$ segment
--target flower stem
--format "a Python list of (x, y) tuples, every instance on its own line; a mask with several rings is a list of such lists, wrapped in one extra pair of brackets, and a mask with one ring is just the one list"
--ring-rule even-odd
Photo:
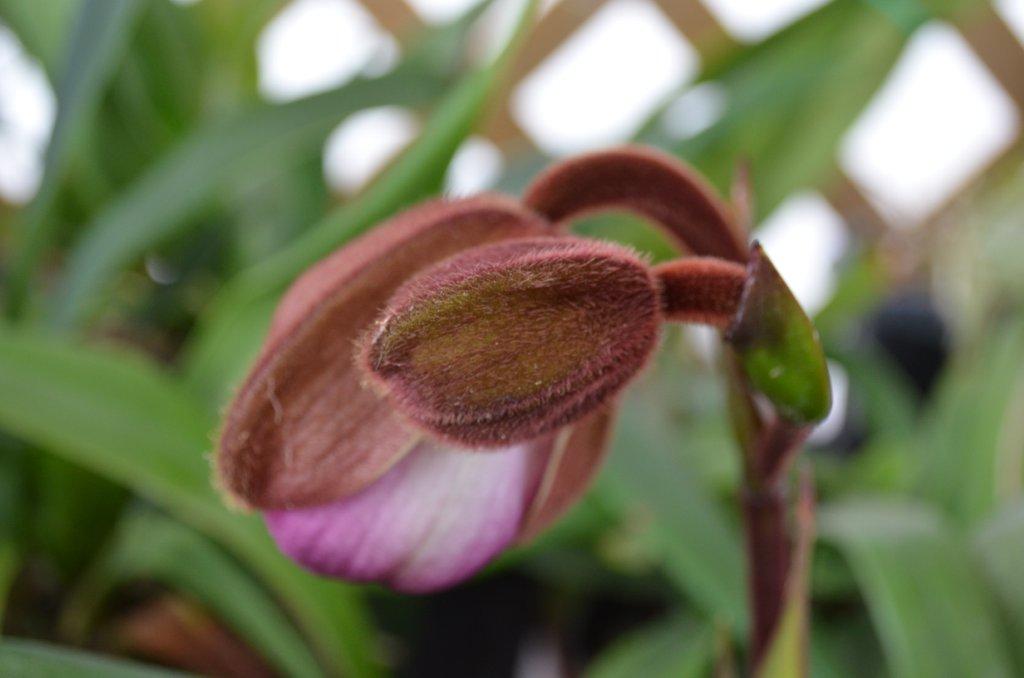
[(751, 385), (740, 367), (735, 354), (727, 350), (724, 364), (730, 390), (730, 409), (738, 443), (743, 455), (743, 479), (740, 493), (744, 525), (751, 624), (749, 646), (750, 665), (755, 673), (771, 644), (786, 604), (787, 588), (790, 575), (793, 543), (788, 521), (789, 503), (786, 490), (786, 473), (810, 430), (807, 426), (793, 424), (757, 406)]
[(662, 308), (666, 318), (671, 321), (704, 323), (725, 329), (733, 319), (738, 309), (747, 274), (746, 268), (741, 264), (713, 257), (688, 257), (667, 262), (654, 267), (653, 272), (660, 285)]
[(790, 556), (790, 540), (786, 520), (787, 503), (782, 483), (777, 482), (757, 489), (745, 487), (742, 498), (748, 565), (748, 584), (752, 621), (750, 641), (751, 665), (757, 667), (770, 643), (783, 609)]

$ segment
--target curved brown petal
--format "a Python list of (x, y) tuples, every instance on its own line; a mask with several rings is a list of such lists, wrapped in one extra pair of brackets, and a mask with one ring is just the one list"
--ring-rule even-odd
[(578, 156), (553, 165), (536, 178), (527, 190), (524, 199), (525, 203), (554, 222), (561, 222), (594, 212), (613, 209), (633, 211), (663, 227), (678, 243), (695, 255), (714, 256), (740, 262), (746, 261), (747, 249), (730, 213), (711, 187), (693, 170), (671, 156), (651, 149), (627, 146)]
[(295, 282), (278, 307), (267, 340), (256, 363), (227, 413), (216, 464), (223, 487), (244, 505), (262, 508), (279, 508), (320, 504), (351, 494), (376, 479), (412, 448), (421, 433), (403, 421), (391, 406), (364, 384), (355, 360), (355, 341), (365, 332), (395, 289), (419, 270), (468, 247), (518, 237), (550, 233), (550, 224), (512, 200), (493, 195), (463, 200), (430, 202), (404, 212), (318, 263)]
[(543, 531), (577, 502), (593, 481), (607, 453), (616, 407), (608, 407), (595, 412), (568, 430), (563, 431), (550, 458), (539, 488), (519, 533), (518, 541), (522, 543), (533, 538)]

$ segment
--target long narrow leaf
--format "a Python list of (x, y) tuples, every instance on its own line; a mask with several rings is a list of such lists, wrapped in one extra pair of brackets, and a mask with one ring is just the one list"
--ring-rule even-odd
[(61, 676), (73, 676), (77, 678), (168, 678), (187, 675), (180, 673), (79, 651), (70, 650), (35, 641), (5, 639), (0, 641), (0, 674), (8, 678), (43, 678)]
[(7, 537), (0, 536), (0, 627), (2, 627), (8, 594), (14, 578), (17, 573), (20, 562), (20, 555), (18, 549), (13, 540)]
[(842, 549), (855, 574), (887, 656), (890, 672), (898, 678), (926, 678), (972, 676), (1011, 676), (1008, 657), (995, 614), (978, 573), (970, 561), (962, 540), (945, 525), (938, 513), (926, 505), (881, 499), (852, 501), (825, 507), (819, 513), (820, 536)]
[(972, 551), (999, 607), (1003, 610), (1014, 651), (1018, 675), (1024, 671), (1024, 574), (1024, 502), (1018, 500), (992, 516), (983, 523), (974, 538)]
[[(639, 510), (652, 516), (651, 550), (664, 560), (666, 573), (679, 589), (696, 601), (710, 619), (724, 620), (737, 634), (743, 634), (748, 624), (745, 596), (745, 582), (741, 544), (737, 528), (701, 481), (699, 470), (677, 451), (687, 442), (683, 427), (673, 421), (665, 405), (671, 391), (667, 382), (681, 377), (679, 368), (671, 366), (671, 356), (663, 356), (655, 370), (633, 388), (623, 404), (606, 473), (601, 478), (601, 495), (626, 511)], [(733, 449), (719, 449), (720, 454), (733, 454)]]
[(268, 166), (286, 170), (318, 148), (335, 125), (352, 113), (370, 107), (388, 105), (416, 106), (442, 93), (446, 79), (439, 73), (409, 64), (376, 79), (359, 79), (331, 91), (281, 105), (265, 105), (197, 130), (97, 216), (71, 254), (54, 313), (54, 324), (65, 328), (81, 322), (101, 302), (102, 294), (118, 272), (141, 257), (150, 249), (183, 232), (192, 217), (245, 171), (265, 173)]
[(132, 514), (125, 518), (108, 550), (96, 565), (83, 589), (86, 593), (87, 608), (92, 608), (116, 585), (126, 580), (143, 578), (158, 581), (177, 590), (191, 594), (214, 610), (233, 629), (286, 675), (301, 676), (316, 676), (320, 674), (316, 660), (284, 615), (262, 589), (255, 584), (246, 572), (199, 534), (172, 520), (152, 512)]
[(289, 605), (320, 652), (336, 670), (362, 676), (376, 673), (368, 635), (369, 625), (357, 595), (348, 587), (314, 578), (280, 555), (257, 518), (227, 511), (211, 486), (207, 459), (213, 420), (174, 382), (137, 356), (87, 348), (60, 340), (0, 328), (0, 428), (133, 489), (237, 552)]
[(691, 620), (680, 617), (674, 617), (645, 627), (619, 640), (601, 654), (588, 666), (586, 674), (590, 678), (632, 678), (640, 676), (647, 678), (696, 678), (707, 675), (713, 654), (713, 645), (711, 634)]
[(918, 489), (921, 494), (943, 506), (958, 520), (968, 524), (987, 516), (1001, 500), (1021, 494), (1024, 481), (1019, 470), (1024, 459), (1024, 431), (1021, 414), (1024, 410), (1024, 323), (1017, 322), (994, 330), (975, 353), (946, 373), (921, 436), (916, 458), (919, 470)]
[(773, 210), (788, 194), (802, 187), (819, 186), (828, 176), (843, 134), (867, 105), (901, 54), (912, 26), (898, 24), (871, 3), (858, 0), (836, 0), (724, 63), (713, 64), (700, 78), (718, 90), (725, 104), (724, 115), (710, 127), (693, 138), (678, 140), (665, 133), (660, 116), (656, 116), (640, 135), (643, 140), (670, 148), (705, 172), (719, 188), (728, 188), (737, 162), (749, 162), (757, 195), (755, 203), (761, 217)]
[(41, 62), (51, 79), (55, 80), (54, 74), (59, 68), (62, 48), (70, 26), (81, 5), (82, 0), (50, 0), (45, 3), (29, 3), (22, 0), (0, 0), (0, 20), (9, 28), (13, 30), (27, 51)]
[(91, 120), (100, 101), (100, 97), (116, 67), (131, 35), (133, 23), (145, 3), (134, 0), (85, 0), (78, 15), (57, 88), (58, 109), (55, 124), (45, 158), (43, 179), (38, 193), (24, 216), (18, 229), (19, 245), (7, 283), (7, 313), (14, 318), (22, 311), (29, 281), (40, 258), (50, 243), (57, 225), (50, 217), (51, 207), (77, 139)]

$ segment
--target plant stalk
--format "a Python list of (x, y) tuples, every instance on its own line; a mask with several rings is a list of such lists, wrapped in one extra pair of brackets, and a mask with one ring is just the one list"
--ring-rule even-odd
[(791, 545), (787, 522), (787, 499), (781, 481), (759, 488), (744, 487), (742, 499), (748, 567), (748, 589), (752, 621), (750, 643), (751, 665), (757, 668), (770, 644), (785, 604), (786, 586), (789, 572)]

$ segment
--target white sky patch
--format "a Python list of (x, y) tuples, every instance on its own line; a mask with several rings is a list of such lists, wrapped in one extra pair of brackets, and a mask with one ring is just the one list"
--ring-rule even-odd
[(996, 0), (995, 5), (997, 10), (1012, 29), (1020, 40), (1024, 43), (1024, 0)]
[(497, 57), (510, 38), (524, 7), (522, 0), (492, 0), (491, 4), (485, 9), (480, 17), (472, 27), (468, 41), (468, 56), (471, 63), (482, 66)]
[(27, 54), (14, 34), (0, 25), (0, 194), (6, 200), (16, 203), (27, 203), (35, 195), (42, 177), (44, 152), (52, 129), (56, 113), (55, 97), (41, 65)]
[(594, 148), (630, 137), (656, 104), (695, 73), (698, 67), (698, 55), (650, 2), (636, 0), (615, 0), (604, 7), (537, 69), (516, 91), (513, 98), (513, 112), (517, 120), (543, 150), (558, 155)]
[(810, 445), (822, 445), (830, 443), (842, 432), (847, 416), (849, 389), (849, 378), (847, 372), (839, 363), (829, 360), (827, 364), (830, 378), (832, 394), (832, 407), (826, 418), (814, 428), (808, 440)]
[(261, 92), (269, 99), (278, 101), (289, 100), (338, 86), (353, 77), (383, 52), (387, 53), (390, 35), (380, 28), (369, 14), (353, 0), (295, 0), (271, 21), (260, 36), (257, 47)]
[(445, 194), (453, 196), (466, 196), (481, 192), (493, 187), (500, 177), (504, 164), (502, 153), (491, 141), (479, 136), (474, 136), (465, 141), (453, 158), (446, 175), (445, 184)]
[(755, 233), (772, 261), (808, 314), (813, 315), (827, 303), (834, 291), (836, 283), (836, 267), (846, 248), (848, 236), (842, 219), (820, 195), (811, 191), (792, 195), (781, 204)]
[(362, 111), (353, 115), (332, 132), (327, 141), (324, 152), (324, 170), (326, 183), (333, 189), (348, 194), (356, 192), (378, 173), (385, 164), (414, 139), (419, 130), (419, 122), (413, 112), (400, 107), (381, 107)]
[(755, 41), (771, 35), (792, 22), (825, 4), (828, 0), (703, 0), (704, 3), (731, 33), (742, 40)]
[(715, 367), (718, 363), (721, 346), (721, 333), (717, 328), (705, 325), (691, 324), (684, 324), (683, 329), (685, 338), (700, 361), (709, 368)]
[(1012, 102), (958, 34), (948, 26), (936, 23), (923, 28), (916, 34), (880, 92), (846, 136), (842, 146), (840, 160), (847, 172), (866, 188), (868, 193), (893, 219), (894, 226), (910, 225), (929, 213), (1013, 139), (1020, 124)]
[(662, 114), (661, 123), (666, 133), (676, 140), (681, 140), (693, 137), (707, 129), (720, 119), (726, 110), (727, 98), (725, 90), (718, 83), (706, 82), (689, 89), (669, 105)]
[(482, 0), (407, 0), (408, 4), (424, 19), (432, 23), (441, 23), (453, 20), (463, 14)]

